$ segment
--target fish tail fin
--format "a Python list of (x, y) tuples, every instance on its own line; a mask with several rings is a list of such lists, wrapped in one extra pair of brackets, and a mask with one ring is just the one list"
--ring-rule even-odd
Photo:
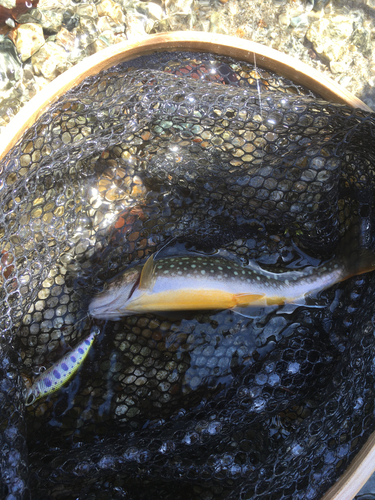
[(368, 241), (366, 241), (366, 235), (360, 220), (354, 220), (341, 241), (336, 254), (341, 257), (347, 273), (346, 278), (366, 273), (375, 269), (375, 251), (368, 248)]
[(346, 256), (345, 262), (349, 277), (358, 275), (370, 272), (375, 269), (375, 251), (365, 248), (363, 248), (358, 250), (355, 254), (350, 256)]
[(369, 248), (369, 243), (368, 228), (364, 228), (361, 219), (354, 219), (342, 239), (336, 252), (337, 257), (341, 260), (346, 272), (344, 279), (369, 272), (373, 271), (375, 268), (375, 251)]

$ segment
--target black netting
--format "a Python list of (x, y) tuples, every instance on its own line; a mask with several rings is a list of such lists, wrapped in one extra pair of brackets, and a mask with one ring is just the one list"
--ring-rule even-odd
[[(204, 54), (170, 53), (136, 59), (91, 77), (65, 95), (40, 118), (2, 162), (0, 219), (1, 257), (1, 432), (1, 497), (27, 499), (30, 487), (32, 499), (247, 499), (318, 499), (338, 479), (374, 428), (374, 274), (350, 278), (311, 299), (322, 307), (298, 307), (292, 312), (276, 306), (255, 311), (253, 317), (243, 317), (230, 311), (189, 313), (178, 316), (134, 315), (112, 323), (87, 318), (88, 303), (108, 279), (169, 243), (162, 251), (167, 255), (216, 253), (245, 264), (252, 258), (271, 271), (298, 268), (330, 258), (352, 222), (360, 220), (360, 244), (373, 247), (373, 115), (328, 102), (284, 78), (228, 58)], [(67, 348), (87, 336), (94, 323), (101, 331), (78, 375), (66, 387), (24, 410), (25, 386), (40, 366), (52, 366)]]

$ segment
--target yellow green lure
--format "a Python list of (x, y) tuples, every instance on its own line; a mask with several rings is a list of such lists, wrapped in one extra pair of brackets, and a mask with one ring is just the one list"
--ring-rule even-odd
[(26, 396), (26, 406), (29, 406), (35, 403), (40, 398), (47, 396), (61, 388), (76, 372), (86, 358), (91, 347), (95, 339), (99, 332), (99, 329), (93, 328), (93, 329), (89, 336), (79, 343), (74, 350), (67, 353), (55, 364), (41, 374), (27, 391)]

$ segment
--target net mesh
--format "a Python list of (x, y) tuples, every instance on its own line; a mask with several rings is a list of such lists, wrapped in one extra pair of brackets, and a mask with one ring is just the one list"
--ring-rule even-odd
[[(165, 255), (216, 252), (245, 265), (252, 258), (271, 271), (303, 267), (330, 258), (353, 220), (359, 221), (361, 244), (373, 247), (373, 115), (328, 102), (283, 77), (233, 59), (206, 54), (168, 53), (139, 58), (88, 78), (49, 108), (2, 161), (0, 186), (1, 304), (0, 386), (2, 455), (0, 462), (2, 498), (101, 499), (318, 499), (339, 478), (374, 428), (375, 284), (373, 273), (354, 277), (321, 293), (316, 299), (323, 308), (299, 307), (292, 312), (273, 306), (248, 318), (226, 311), (187, 313), (181, 317), (131, 316), (115, 322), (94, 320), (86, 315), (88, 304), (105, 282), (130, 265), (142, 261), (173, 238), (163, 251)], [(50, 367), (95, 326), (101, 328), (99, 336), (77, 376), (63, 389), (25, 409), (25, 389), (40, 366)]]

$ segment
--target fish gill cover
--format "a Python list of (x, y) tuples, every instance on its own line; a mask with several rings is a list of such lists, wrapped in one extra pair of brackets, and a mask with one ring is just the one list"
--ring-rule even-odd
[[(86, 317), (90, 301), (109, 279), (133, 264), (144, 263), (147, 257), (167, 243), (163, 255), (217, 254), (245, 265), (252, 258), (271, 271), (298, 268), (330, 258), (354, 219), (359, 222), (360, 244), (373, 248), (374, 116), (326, 101), (281, 77), (232, 59), (204, 54), (175, 53), (150, 56), (126, 63), (89, 78), (62, 97), (35, 123), (2, 162), (0, 203), (1, 279), (0, 465), (2, 498), (99, 499), (317, 499), (336, 481), (374, 429), (375, 277), (370, 273), (340, 283), (311, 299), (320, 308), (300, 307), (291, 312), (277, 306), (257, 311), (249, 318), (226, 311), (193, 312), (176, 318), (149, 314), (105, 322)], [(78, 375), (63, 389), (25, 409), (26, 387), (40, 366), (50, 367), (88, 335), (93, 325), (101, 331)]]

